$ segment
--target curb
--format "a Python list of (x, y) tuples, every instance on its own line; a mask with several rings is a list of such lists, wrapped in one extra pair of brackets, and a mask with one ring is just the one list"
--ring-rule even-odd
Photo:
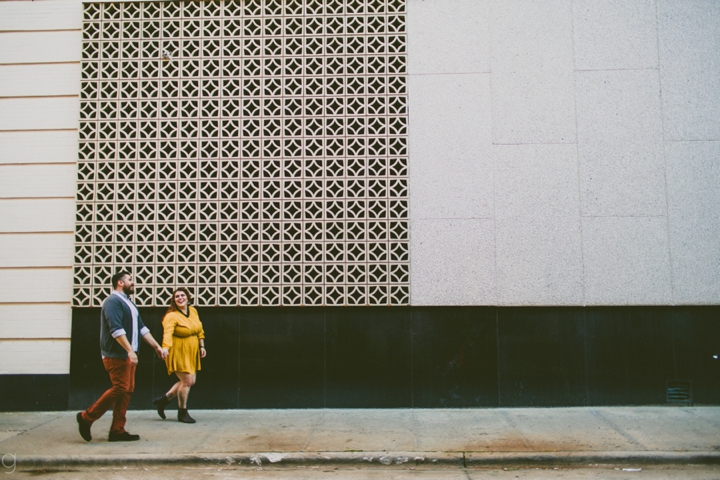
[(505, 452), (479, 453), (470, 453), (465, 456), (465, 466), (470, 467), (496, 466), (503, 465), (528, 466), (554, 466), (563, 465), (567, 466), (594, 465), (690, 465), (715, 465), (720, 464), (720, 452), (713, 451), (707, 452), (645, 451), (619, 451), (617, 452), (531, 452), (509, 453)]
[(33, 468), (84, 466), (102, 467), (100, 466), (139, 466), (162, 465), (203, 466), (241, 466), (251, 467), (272, 466), (276, 467), (311, 466), (379, 466), (383, 467), (424, 465), (431, 466), (448, 466), (463, 467), (463, 452), (447, 453), (425, 452), (421, 453), (401, 452), (322, 452), (314, 453), (292, 452), (272, 452), (274, 453), (178, 454), (94, 455), (70, 456), (57, 455), (37, 456), (17, 456), (17, 467)]
[(166, 455), (144, 454), (127, 455), (37, 456), (17, 456), (17, 466), (23, 468), (76, 467), (142, 466), (159, 465), (248, 467), (272, 466), (277, 467), (318, 466), (412, 467), (448, 467), (531, 466), (630, 465), (689, 465), (720, 465), (720, 452), (655, 452), (497, 452), (479, 453), (449, 452), (337, 452), (305, 453), (301, 452), (279, 453), (197, 454), (172, 454)]

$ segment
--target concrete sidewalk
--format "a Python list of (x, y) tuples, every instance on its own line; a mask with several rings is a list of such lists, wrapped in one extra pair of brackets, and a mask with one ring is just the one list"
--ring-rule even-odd
[(110, 443), (106, 439), (111, 417), (110, 412), (92, 426), (93, 441), (86, 443), (79, 435), (74, 412), (0, 412), (0, 455), (8, 454), (17, 459), (18, 467), (102, 466), (163, 464), (288, 465), (310, 465), (317, 464), (477, 466), (490, 465), (685, 464), (720, 464), (720, 407), (589, 407), (583, 408), (420, 410), (191, 410), (198, 423), (191, 425), (177, 423), (174, 411), (168, 411), (168, 420), (161, 420), (154, 411), (130, 411), (127, 430), (141, 435), (141, 441)]

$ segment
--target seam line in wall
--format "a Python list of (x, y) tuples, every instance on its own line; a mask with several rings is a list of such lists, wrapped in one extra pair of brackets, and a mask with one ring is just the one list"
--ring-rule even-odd
[[(0, 163), (0, 168), (10, 166), (44, 166), (65, 165), (73, 165), (73, 166), (77, 165), (77, 162), (29, 162), (21, 163), (15, 162), (17, 163)], [(37, 197), (32, 197), (35, 198)]]
[(66, 342), (72, 341), (70, 337), (20, 337), (4, 338), (0, 337), (0, 342), (23, 342), (30, 341), (34, 342), (41, 341), (68, 341)]
[(77, 94), (68, 94), (46, 95), (29, 95), (7, 96), (0, 96), (0, 100), (6, 100), (29, 99), (38, 99), (61, 98), (79, 98), (79, 93)]
[(0, 197), (0, 201), (5, 200), (74, 200), (76, 196), (54, 196), (42, 197), (37, 196), (33, 197)]
[[(407, 149), (406, 182), (407, 180), (407, 216), (406, 221), (408, 226), (407, 231), (407, 243), (408, 255), (407, 259), (408, 269), (408, 306), (414, 305), (413, 296), (413, 272), (417, 268), (413, 266), (412, 239), (413, 225), (414, 221), (411, 192), (412, 174), (411, 149), (410, 133), (412, 120), (411, 113), (410, 90), (410, 77), (409, 68), (410, 49), (411, 41), (409, 23), (410, 11), (409, 2), (406, 2), (404, 12), (406, 22), (405, 33), (406, 48), (405, 51), (405, 57), (407, 61), (407, 65), (405, 74), (406, 78), (406, 119), (407, 125), (406, 129)], [(414, 396), (412, 402), (414, 407)]]
[[(659, 101), (661, 128), (662, 154), (662, 161), (665, 192), (665, 203), (666, 233), (668, 260), (668, 272), (670, 287), (670, 297), (671, 303), (675, 303), (675, 282), (673, 266), (673, 259), (671, 242), (670, 223), (670, 213), (667, 160), (665, 138), (666, 133), (663, 91), (663, 86), (661, 70), (660, 31), (659, 9), (657, 0), (654, 2), (656, 18), (656, 33), (657, 73), (659, 93)], [(675, 352), (673, 347), (673, 354)]]
[(667, 217), (667, 215), (582, 215), (582, 218), (663, 218)]
[(423, 221), (428, 220), (432, 221), (437, 220), (437, 221), (456, 220), (460, 221), (469, 220), (493, 220), (494, 217), (489, 216), (485, 217), (473, 217), (467, 216), (469, 217), (419, 217), (413, 220), (419, 220)]
[(538, 142), (516, 143), (497, 143), (493, 142), (492, 146), (511, 146), (534, 145), (577, 145), (577, 142)]
[(47, 234), (64, 234), (73, 235), (75, 231), (29, 231), (15, 232), (10, 231), (6, 232), (0, 232), (0, 235), (26, 235)]
[(72, 301), (68, 301), (64, 302), (57, 301), (53, 302), (54, 301), (46, 302), (0, 302), (0, 306), (13, 306), (13, 305), (17, 306), (40, 305), (57, 305), (70, 306)]
[(81, 65), (81, 60), (74, 61), (76, 60), (67, 60), (69, 61), (45, 62), (24, 62), (4, 63), (0, 63), (0, 67), (13, 66), (35, 66), (58, 65)]
[(28, 33), (32, 34), (41, 33), (48, 33), (71, 32), (76, 32), (81, 33), (83, 29), (73, 28), (69, 28), (67, 29), (51, 29), (29, 30), (0, 30), (0, 35), (5, 34)]
[[(493, 212), (492, 217), (493, 243), (493, 288), (492, 297), (494, 305), (500, 304), (500, 294), (498, 282), (498, 243), (497, 220), (497, 181), (496, 154), (494, 146), (499, 145), (495, 143), (495, 128), (494, 103), (493, 78), (492, 72), (493, 58), (493, 25), (489, 24), (487, 28), (488, 44), (488, 59), (490, 63), (490, 74), (488, 78), (490, 121), (490, 135), (491, 145), (490, 149), (492, 179), (493, 183), (492, 188), (492, 206)], [(492, 7), (486, 4), (486, 13), (492, 16)], [(496, 313), (496, 337), (498, 334), (498, 318)], [(498, 404), (500, 400), (500, 394), (498, 390)], [(499, 362), (499, 350), (497, 353)]]
[(16, 129), (18, 130), (8, 129), (6, 130), (0, 129), (0, 134), (5, 133), (21, 133), (26, 132), (30, 133), (35, 132), (77, 132), (78, 128), (47, 128), (43, 129)]
[(659, 69), (656, 67), (649, 67), (645, 68), (618, 68), (596, 69), (575, 69), (575, 72), (593, 72), (626, 71), (656, 71)]
[(423, 76), (446, 75), (488, 75), (492, 73), (491, 71), (480, 71), (476, 72), (449, 72), (427, 73), (408, 73), (407, 76)]
[[(581, 162), (579, 144), (578, 102), (577, 75), (576, 61), (575, 22), (575, 1), (571, 0), (570, 8), (571, 32), (571, 36), (573, 55), (573, 88), (575, 132), (575, 145), (577, 181), (578, 205), (580, 245), (581, 277), (581, 303), (586, 305), (586, 278), (584, 254), (585, 241), (584, 243), (583, 207)], [(587, 401), (587, 388), (586, 390), (586, 403)]]
[(44, 266), (0, 266), (0, 271), (5, 270), (72, 270), (74, 265), (46, 265)]

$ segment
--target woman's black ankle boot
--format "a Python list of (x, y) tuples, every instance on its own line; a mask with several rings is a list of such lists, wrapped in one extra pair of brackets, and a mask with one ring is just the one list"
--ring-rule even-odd
[(164, 394), (160, 397), (154, 400), (153, 403), (157, 409), (158, 414), (162, 419), (166, 419), (166, 415), (164, 410), (171, 400)]
[(195, 419), (192, 418), (189, 414), (187, 409), (179, 408), (178, 411), (178, 421), (184, 423), (196, 423)]

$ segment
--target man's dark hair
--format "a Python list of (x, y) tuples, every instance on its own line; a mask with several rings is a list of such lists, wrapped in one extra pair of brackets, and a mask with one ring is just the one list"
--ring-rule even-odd
[(113, 288), (117, 288), (118, 283), (127, 275), (131, 275), (131, 273), (127, 271), (120, 271), (112, 276), (112, 284)]

